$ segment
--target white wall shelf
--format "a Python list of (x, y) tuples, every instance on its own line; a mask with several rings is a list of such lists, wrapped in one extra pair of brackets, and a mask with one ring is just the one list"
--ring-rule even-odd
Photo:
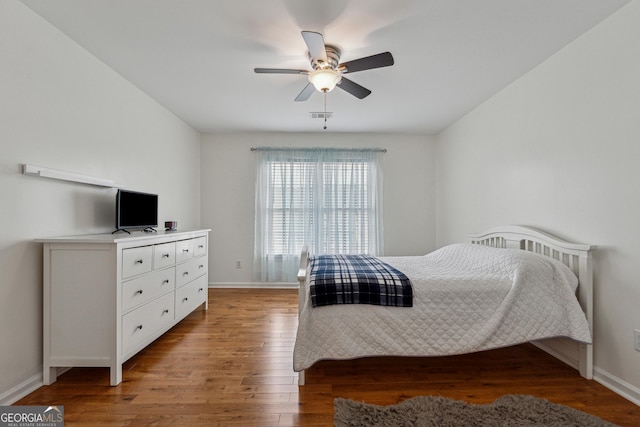
[(113, 188), (121, 188), (121, 186), (117, 184), (112, 180), (74, 173), (28, 164), (23, 164), (23, 174), (33, 176), (68, 181), (85, 184)]

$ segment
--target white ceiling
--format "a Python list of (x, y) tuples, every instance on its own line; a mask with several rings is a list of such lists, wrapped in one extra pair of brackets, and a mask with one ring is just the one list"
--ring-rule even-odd
[(324, 96), (316, 92), (308, 102), (293, 102), (306, 83), (306, 75), (255, 75), (253, 67), (309, 68), (305, 44), (300, 34), (301, 29), (322, 32), (326, 42), (342, 48), (342, 62), (390, 50), (395, 59), (395, 66), (349, 74), (350, 79), (374, 92), (362, 101), (337, 88), (327, 95), (327, 110), (335, 114), (328, 124), (328, 132), (374, 132), (434, 134), (465, 114), (549, 57), (624, 5), (627, 0), (147, 0), (22, 0), (25, 4), (139, 88), (201, 132), (286, 131), (322, 131), (322, 120), (309, 118), (309, 112), (324, 110)]

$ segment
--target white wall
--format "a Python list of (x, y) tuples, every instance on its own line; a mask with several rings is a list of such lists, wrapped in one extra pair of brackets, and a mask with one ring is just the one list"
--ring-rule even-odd
[[(201, 181), (202, 225), (212, 229), (209, 250), (209, 279), (212, 284), (251, 284), (254, 234), (255, 156), (249, 149), (254, 146), (363, 147), (387, 148), (388, 152), (383, 155), (384, 191), (384, 250), (386, 255), (425, 254), (435, 249), (435, 145), (431, 138), (423, 136), (366, 134), (303, 133), (264, 133), (260, 134), (210, 134), (204, 136), (201, 151)], [(236, 260), (241, 260), (242, 269), (235, 269)]]
[(638, 266), (640, 251), (637, 240), (640, 235), (640, 82), (640, 1), (635, 0), (614, 15), (443, 132), (438, 137), (438, 245), (463, 240), (466, 233), (501, 224), (524, 224), (536, 226), (574, 241), (599, 245), (595, 255), (595, 314), (594, 337), (596, 377), (640, 401), (640, 352), (633, 349), (633, 328), (640, 329), (640, 283)]
[(200, 135), (187, 125), (85, 51), (16, 0), (2, 0), (0, 6), (0, 225), (0, 403), (41, 381), (42, 357), (42, 247), (32, 241), (38, 237), (112, 231), (114, 227), (115, 190), (21, 175), (21, 164), (26, 163), (115, 180), (127, 188), (159, 193), (159, 220), (174, 219), (182, 226), (200, 226), (199, 191), (199, 161)]

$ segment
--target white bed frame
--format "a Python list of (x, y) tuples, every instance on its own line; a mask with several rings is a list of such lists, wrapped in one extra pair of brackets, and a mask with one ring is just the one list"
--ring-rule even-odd
[[(572, 243), (533, 228), (525, 226), (497, 226), (482, 233), (469, 234), (470, 243), (500, 248), (513, 248), (533, 252), (559, 260), (569, 267), (577, 275), (579, 282), (577, 297), (587, 319), (590, 330), (593, 331), (593, 291), (592, 252), (597, 246), (582, 244)], [(593, 379), (593, 348), (591, 344), (585, 344), (566, 338), (554, 338), (532, 342), (533, 344), (572, 367), (578, 370), (585, 379)], [(301, 287), (306, 286), (307, 271), (309, 263), (309, 256), (307, 246), (302, 251), (298, 279)], [(304, 371), (300, 371), (299, 376), (299, 385), (304, 385), (305, 381)], [(299, 291), (299, 310), (303, 305), (301, 299), (305, 293)]]

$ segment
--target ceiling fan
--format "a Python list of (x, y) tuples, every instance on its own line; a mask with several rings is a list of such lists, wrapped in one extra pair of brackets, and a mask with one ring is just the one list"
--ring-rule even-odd
[(382, 53), (345, 62), (339, 63), (341, 52), (338, 47), (324, 43), (323, 35), (317, 32), (307, 31), (302, 31), (302, 36), (308, 48), (308, 54), (313, 71), (298, 69), (258, 68), (254, 69), (255, 73), (274, 74), (298, 74), (307, 75), (309, 82), (294, 100), (297, 101), (307, 101), (315, 90), (326, 93), (332, 90), (337, 86), (356, 97), (362, 99), (371, 94), (370, 90), (344, 77), (344, 74), (394, 65), (393, 56), (388, 52)]

